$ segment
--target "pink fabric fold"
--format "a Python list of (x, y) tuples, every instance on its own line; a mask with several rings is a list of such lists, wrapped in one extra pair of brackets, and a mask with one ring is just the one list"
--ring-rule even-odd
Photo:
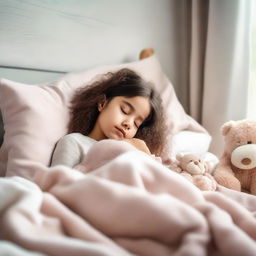
[[(2, 239), (9, 240), (28, 250), (33, 250), (52, 255), (130, 255), (153, 256), (182, 255), (255, 255), (256, 247), (256, 197), (218, 187), (218, 191), (208, 192), (202, 192), (184, 178), (166, 167), (147, 154), (131, 148), (125, 142), (108, 140), (97, 143), (91, 150), (97, 149), (97, 155), (89, 154), (85, 163), (91, 168), (86, 174), (63, 166), (57, 166), (50, 168), (35, 162), (18, 160), (20, 168), (19, 172), (26, 178), (0, 178), (1, 213), (2, 213), (0, 234)], [(115, 147), (116, 154), (110, 153), (109, 149)]]

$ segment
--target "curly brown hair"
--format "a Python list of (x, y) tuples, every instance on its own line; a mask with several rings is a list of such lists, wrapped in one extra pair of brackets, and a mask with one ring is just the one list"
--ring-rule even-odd
[(149, 116), (142, 124), (139, 128), (135, 136), (137, 138), (144, 140), (151, 152), (159, 157), (164, 149), (164, 142), (166, 138), (166, 128), (163, 108), (161, 99), (158, 93), (153, 89), (153, 85), (151, 82), (147, 82), (136, 73), (129, 69), (125, 68), (115, 72), (109, 72), (103, 75), (91, 84), (84, 87), (79, 88), (71, 101), (70, 111), (71, 117), (68, 128), (69, 133), (77, 132), (87, 136), (92, 130), (95, 124), (99, 114), (98, 107), (98, 103), (102, 101), (104, 98), (109, 101), (115, 97), (120, 96), (131, 98), (129, 97), (141, 96), (148, 97), (151, 107), (151, 112)]

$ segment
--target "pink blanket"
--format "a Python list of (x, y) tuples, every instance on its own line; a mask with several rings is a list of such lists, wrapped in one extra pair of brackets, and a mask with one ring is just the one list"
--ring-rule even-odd
[[(202, 192), (180, 175), (168, 169), (152, 157), (134, 149), (127, 142), (107, 140), (95, 144), (83, 162), (85, 173), (62, 166), (49, 168), (37, 163), (19, 160), (23, 167), (18, 171), (24, 178), (18, 177), (0, 178), (0, 208), (1, 212), (0, 225), (0, 234), (1, 240), (9, 240), (16, 249), (25, 250), (28, 255), (34, 255), (31, 251), (36, 251), (46, 255), (73, 256), (137, 255), (146, 256), (191, 255), (255, 255), (256, 249), (256, 197), (248, 194), (233, 191), (220, 187), (215, 192)], [(2, 252), (9, 249), (2, 247)]]

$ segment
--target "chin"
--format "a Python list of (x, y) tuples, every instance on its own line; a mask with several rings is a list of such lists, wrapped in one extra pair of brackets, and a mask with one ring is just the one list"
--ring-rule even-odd
[(121, 140), (125, 139), (121, 137), (116, 134), (110, 134), (112, 135), (108, 136), (109, 139)]
[(109, 139), (122, 140), (124, 139), (122, 138), (121, 138), (118, 136), (113, 136)]

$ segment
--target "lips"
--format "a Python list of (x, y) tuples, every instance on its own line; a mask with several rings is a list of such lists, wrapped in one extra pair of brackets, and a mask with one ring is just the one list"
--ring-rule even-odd
[(126, 135), (123, 129), (116, 127), (115, 127), (119, 132), (119, 133), (123, 134), (122, 135), (124, 139)]

